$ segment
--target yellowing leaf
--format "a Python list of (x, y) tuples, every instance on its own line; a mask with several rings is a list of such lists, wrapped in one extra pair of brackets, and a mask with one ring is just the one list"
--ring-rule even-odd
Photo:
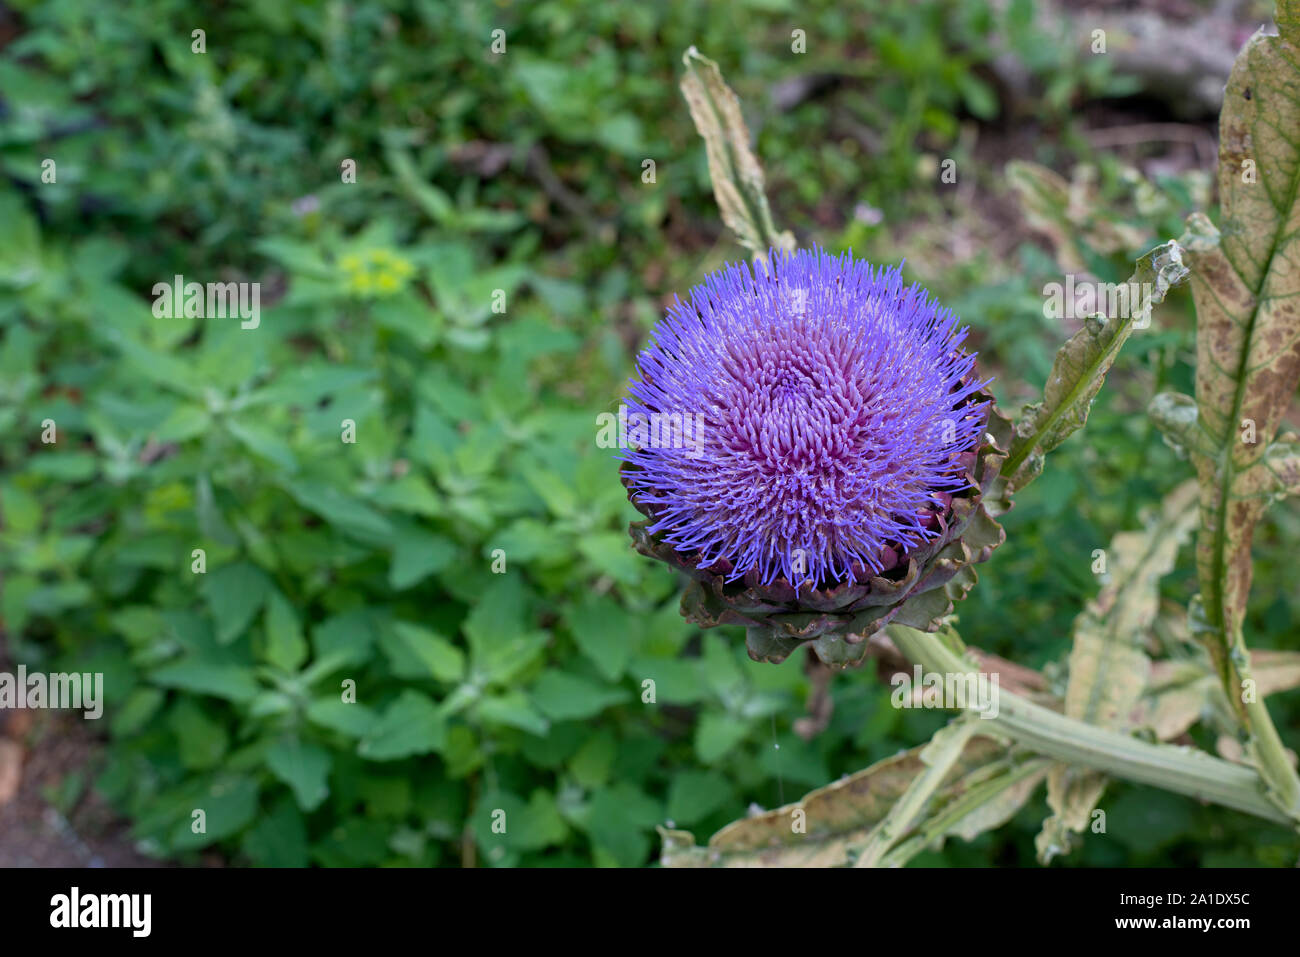
[[(1108, 581), (1075, 621), (1064, 709), (1066, 716), (1114, 730), (1127, 730), (1148, 682), (1152, 665), (1143, 646), (1158, 613), (1159, 580), (1172, 569), (1178, 549), (1196, 524), (1197, 483), (1190, 480), (1177, 487), (1164, 501), (1160, 515), (1141, 530), (1117, 534), (1106, 552)], [(1045, 822), (1037, 842), (1041, 861), (1070, 850), (1073, 833), (1081, 832), (1090, 822), (1092, 812), (1105, 789), (1106, 775), (1058, 763), (1048, 775), (1048, 802), (1054, 813)]]
[(1142, 530), (1118, 533), (1106, 551), (1108, 580), (1076, 620), (1065, 702), (1065, 715), (1107, 728), (1125, 728), (1129, 723), (1129, 712), (1145, 688), (1149, 664), (1143, 643), (1157, 616), (1159, 580), (1172, 569), (1177, 552), (1195, 525), (1196, 482), (1183, 482), (1164, 501), (1160, 515)]
[(755, 258), (764, 259), (770, 248), (792, 250), (795, 246), (794, 236), (788, 232), (778, 232), (773, 222), (765, 191), (763, 172), (749, 144), (749, 132), (742, 116), (738, 99), (723, 79), (717, 64), (691, 47), (682, 58), (687, 68), (680, 85), (696, 128), (705, 141), (710, 176), (723, 221)]
[(1254, 35), (1236, 60), (1225, 92), (1220, 124), (1220, 193), (1224, 224), (1219, 232), (1200, 214), (1190, 217), (1185, 239), (1197, 312), (1196, 404), (1200, 429), (1209, 446), (1190, 452), (1200, 482), (1202, 525), (1196, 545), (1201, 598), (1192, 618), (1193, 629), (1207, 647), (1229, 701), (1252, 737), (1250, 749), (1273, 800), (1287, 813), (1300, 820), (1300, 782), (1261, 699), (1247, 695), (1248, 661), (1241, 628), (1252, 578), (1251, 545), (1254, 528), (1272, 496), (1288, 488), (1295, 460), (1287, 448), (1269, 455), (1270, 443), (1300, 379), (1300, 126), (1300, 2), (1285, 0), (1278, 5), (1282, 36)]
[[(812, 792), (793, 804), (735, 821), (716, 833), (704, 847), (698, 847), (688, 832), (663, 830), (662, 865), (669, 867), (819, 867), (851, 865), (876, 828), (919, 777), (931, 769), (922, 754), (931, 744), (902, 752)], [(969, 737), (935, 790), (923, 817), (912, 825), (923, 833), (901, 845), (884, 863), (898, 863), (949, 834), (968, 838), (1007, 821), (1029, 797), (1047, 765), (1012, 760), (1005, 744), (991, 737)], [(950, 725), (936, 734), (935, 744), (954, 727)]]

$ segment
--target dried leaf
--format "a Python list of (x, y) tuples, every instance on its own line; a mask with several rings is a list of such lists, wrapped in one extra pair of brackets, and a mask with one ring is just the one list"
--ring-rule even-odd
[(1258, 691), (1262, 697), (1300, 687), (1300, 652), (1258, 650), (1251, 653), (1252, 676), (1256, 679)]
[(1041, 784), (1049, 769), (1050, 762), (1043, 759), (1027, 765), (1004, 772), (996, 779), (990, 776), (988, 784), (1002, 784), (1000, 791), (990, 799), (980, 801), (973, 810), (964, 815), (946, 832), (970, 842), (983, 833), (999, 828), (1017, 814)]
[[(1207, 660), (1159, 661), (1153, 665), (1148, 690), (1133, 712), (1132, 727), (1150, 728), (1160, 740), (1169, 740), (1184, 734), (1194, 725), (1208, 716), (1232, 713), (1222, 689)], [(1300, 688), (1300, 652), (1282, 651), (1255, 651), (1250, 654), (1250, 669), (1261, 697)]]
[(692, 46), (683, 57), (686, 69), (680, 85), (696, 128), (705, 141), (710, 176), (723, 221), (755, 258), (764, 259), (770, 248), (792, 250), (796, 246), (793, 234), (778, 231), (773, 222), (766, 194), (763, 172), (750, 146), (749, 133), (741, 112), (738, 98), (725, 82), (716, 63), (702, 55)]
[(1146, 694), (1135, 710), (1133, 718), (1134, 727), (1150, 728), (1160, 740), (1170, 740), (1185, 733), (1208, 713), (1218, 681), (1204, 663), (1195, 661), (1161, 661), (1153, 665), (1149, 687)]
[[(731, 823), (715, 834), (706, 846), (698, 847), (689, 832), (661, 830), (663, 841), (661, 863), (667, 867), (771, 867), (788, 866), (807, 867), (848, 866), (854, 862), (857, 850), (913, 783), (928, 767), (921, 754), (930, 744), (900, 753), (808, 794), (798, 802)], [(968, 837), (1005, 822), (1027, 800), (1038, 780), (1029, 785), (1023, 772), (1004, 781), (999, 775), (1016, 771), (1005, 744), (988, 736), (971, 737), (935, 792), (926, 813), (926, 818), (955, 807), (964, 794), (979, 787), (980, 801), (959, 806), (934, 839), (953, 833)]]
[(1235, 62), (1225, 93), (1220, 122), (1220, 192), (1224, 220), (1220, 233), (1200, 214), (1189, 217), (1186, 243), (1197, 313), (1196, 403), (1200, 429), (1210, 439), (1211, 451), (1191, 453), (1201, 486), (1202, 527), (1196, 543), (1200, 594), (1191, 619), (1194, 631), (1207, 648), (1231, 706), (1250, 735), (1249, 752), (1258, 765), (1272, 799), (1289, 814), (1300, 818), (1300, 783), (1267, 712), (1241, 692), (1248, 673), (1242, 626), (1252, 577), (1251, 544), (1255, 526), (1272, 497), (1291, 488), (1292, 451), (1284, 446), (1270, 453), (1270, 443), (1300, 379), (1300, 97), (1300, 31), (1297, 0), (1283, 0), (1278, 4), (1282, 36), (1255, 33)]
[[(1075, 621), (1064, 712), (1066, 716), (1113, 730), (1126, 730), (1131, 726), (1132, 714), (1147, 686), (1152, 665), (1144, 649), (1159, 609), (1159, 580), (1173, 568), (1178, 549), (1196, 525), (1197, 484), (1190, 480), (1177, 487), (1163, 502), (1160, 515), (1142, 530), (1117, 534), (1107, 551), (1109, 580)], [(1084, 830), (1105, 788), (1106, 775), (1058, 764), (1048, 774), (1048, 803), (1054, 813), (1045, 823), (1037, 841), (1040, 858), (1045, 864), (1053, 855), (1069, 851), (1073, 834)]]
[(1030, 227), (1046, 236), (1051, 243), (1057, 260), (1064, 269), (1073, 272), (1083, 270), (1084, 263), (1071, 238), (1072, 226), (1069, 215), (1070, 195), (1070, 184), (1056, 172), (1038, 164), (1024, 161), (1007, 162), (1005, 170), (1010, 186), (1016, 194), (1023, 214)]
[(1178, 550), (1196, 524), (1197, 484), (1189, 480), (1172, 491), (1164, 500), (1160, 514), (1143, 529), (1116, 534), (1107, 552), (1108, 580), (1075, 621), (1065, 702), (1065, 715), (1114, 730), (1128, 727), (1129, 713), (1146, 686), (1150, 665), (1144, 646), (1159, 609), (1159, 580), (1172, 570)]
[(1096, 167), (1084, 163), (1074, 168), (1070, 181), (1040, 164), (1014, 159), (1006, 165), (1006, 175), (1030, 227), (1045, 235), (1052, 244), (1055, 257), (1063, 269), (1071, 273), (1085, 272), (1088, 258), (1136, 248), (1146, 237), (1144, 231), (1121, 220), (1100, 200)]
[[(1204, 617), (1218, 635), (1211, 652), (1222, 675), (1230, 673), (1229, 647), (1243, 617), (1251, 578), (1250, 544), (1254, 528), (1274, 484), (1273, 474), (1261, 461), (1300, 378), (1300, 232), (1296, 228), (1300, 174), (1300, 77), (1294, 64), (1300, 56), (1296, 29), (1289, 26), (1285, 36), (1254, 35), (1237, 60), (1228, 83), (1220, 125), (1220, 184), (1224, 221), (1221, 235), (1200, 215), (1189, 219), (1189, 230), (1201, 238), (1188, 249), (1198, 321), (1197, 398), (1200, 427), (1212, 440), (1215, 455), (1192, 456), (1202, 483), (1203, 533), (1198, 544)], [(1279, 3), (1281, 22), (1294, 24), (1295, 3)]]
[(924, 815), (931, 801), (975, 734), (980, 720), (969, 712), (946, 725), (933, 735), (919, 755), (926, 768), (914, 777), (907, 790), (868, 835), (864, 843), (856, 848), (854, 866), (859, 868), (878, 867), (881, 860)]

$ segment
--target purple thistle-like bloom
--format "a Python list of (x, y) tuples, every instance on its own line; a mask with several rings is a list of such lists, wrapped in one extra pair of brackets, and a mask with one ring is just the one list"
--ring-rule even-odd
[(985, 385), (974, 374), (974, 356), (960, 349), (968, 331), (918, 285), (905, 285), (897, 267), (881, 268), (816, 249), (772, 254), (768, 269), (733, 263), (707, 277), (684, 302), (676, 299), (638, 360), (640, 380), (630, 383), (629, 416), (680, 413), (703, 425), (691, 442), (654, 442), (624, 451), (629, 485), (652, 517), (648, 531), (680, 552), (699, 552), (699, 567), (718, 568), (729, 581), (751, 574), (761, 584), (863, 580), (895, 565), (899, 555), (940, 535), (935, 518), (954, 494), (971, 487), (967, 471), (985, 427), (987, 405), (970, 399)]

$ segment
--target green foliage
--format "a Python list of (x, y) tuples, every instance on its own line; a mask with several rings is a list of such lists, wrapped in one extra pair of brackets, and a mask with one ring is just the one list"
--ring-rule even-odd
[[(675, 577), (631, 552), (613, 456), (592, 446), (594, 413), (609, 409), (663, 296), (696, 280), (718, 234), (705, 153), (677, 89), (681, 51), (695, 43), (725, 67), (747, 103), (763, 103), (764, 86), (817, 73), (838, 75), (840, 87), (788, 109), (746, 117), (768, 157), (767, 186), (799, 234), (900, 259), (894, 233), (855, 221), (827, 228), (819, 211), (871, 203), (896, 222), (931, 212), (917, 151), (960, 150), (961, 125), (1001, 109), (985, 70), (1001, 36), (1049, 90), (1042, 121), (1065, 125), (1075, 93), (1112, 89), (1100, 57), (1082, 65), (1067, 38), (1034, 31), (1020, 4), (873, 3), (743, 4), (744, 29), (700, 4), (272, 2), (205, 10), (206, 55), (191, 54), (192, 5), (160, 0), (104, 11), (82, 0), (13, 3), (22, 25), (0, 60), (0, 223), (0, 616), (12, 654), (33, 668), (105, 672), (107, 749), (93, 782), (128, 818), (145, 849), (187, 862), (210, 850), (255, 866), (647, 864), (658, 825), (711, 833), (755, 803), (769, 808), (930, 736), (942, 717), (896, 710), (866, 670), (837, 676), (829, 725), (809, 741), (792, 731), (810, 692), (797, 661), (779, 668), (750, 662), (738, 628), (700, 634), (679, 618)], [(1016, 545), (961, 609), (971, 641), (1043, 661), (1062, 652), (1074, 610), (1093, 590), (1087, 555), (1169, 485), (1174, 451), (1152, 444), (1141, 409), (1156, 378), (1188, 390), (1187, 328), (1144, 332), (1149, 349), (1119, 359), (1087, 425), (1106, 455), (1069, 441), (1005, 521)], [(1083, 846), (1070, 863), (1277, 862), (1284, 842), (1264, 825), (1167, 795), (1115, 785), (1117, 797), (1159, 820)], [(1036, 318), (1051, 260), (1027, 243), (1013, 272), (992, 283), (976, 259), (943, 276), (935, 290), (970, 321), (991, 364), (1043, 381), (1061, 330)], [(178, 273), (194, 280), (260, 279), (261, 323), (152, 316), (151, 288)], [(1007, 830), (916, 857), (919, 864), (1030, 861), (1042, 808), (1029, 806)], [(1256, 590), (1278, 596), (1250, 612), (1253, 627), (1290, 621), (1292, 598), (1279, 587), (1299, 529), (1277, 525), (1260, 545)], [(1147, 247), (1194, 204), (1173, 180), (1130, 223)], [(1135, 187), (1103, 161), (1099, 188), (1126, 196)], [(1100, 243), (1096, 258), (1116, 270), (1135, 250)], [(509, 54), (487, 52), (492, 28), (507, 30)], [(794, 12), (810, 53), (789, 52)], [(58, 182), (39, 182), (44, 157), (58, 158)], [(657, 184), (641, 182), (642, 159), (657, 159)], [(356, 160), (357, 183), (339, 182), (342, 159)], [(865, 128), (884, 137), (869, 150), (851, 134)], [(57, 443), (41, 442), (44, 419), (55, 422)], [(193, 810), (205, 810), (206, 834), (192, 831)]]

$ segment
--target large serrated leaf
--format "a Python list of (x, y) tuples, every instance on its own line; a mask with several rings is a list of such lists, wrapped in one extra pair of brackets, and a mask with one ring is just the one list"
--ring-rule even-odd
[(1074, 640), (1069, 663), (1069, 677), (1065, 698), (1065, 715), (1102, 727), (1126, 728), (1129, 713), (1145, 688), (1149, 663), (1143, 646), (1158, 612), (1159, 582), (1173, 567), (1177, 552), (1194, 527), (1196, 518), (1197, 485), (1189, 480), (1173, 490), (1164, 500), (1159, 514), (1141, 530), (1117, 533), (1107, 550), (1107, 578), (1095, 599), (1089, 602), (1074, 624)]
[[(1220, 186), (1224, 227), (1217, 235), (1202, 216), (1189, 219), (1189, 229), (1203, 236), (1189, 251), (1198, 327), (1196, 398), (1201, 428), (1214, 443), (1214, 456), (1192, 456), (1203, 486), (1204, 531), (1198, 546), (1206, 620), (1228, 640), (1241, 624), (1251, 577), (1249, 550), (1254, 526), (1268, 501), (1261, 493), (1274, 483), (1261, 460), (1300, 379), (1300, 208), (1296, 195), (1300, 184), (1300, 43), (1293, 29), (1285, 36), (1255, 35), (1237, 60), (1228, 83), (1220, 125)], [(1279, 21), (1294, 23), (1295, 3), (1279, 3)], [(1227, 646), (1211, 649), (1220, 667), (1226, 668)]]
[(686, 70), (680, 84), (696, 128), (705, 141), (709, 170), (715, 194), (724, 223), (756, 258), (764, 259), (771, 248), (793, 250), (796, 242), (791, 232), (778, 232), (773, 222), (766, 194), (762, 169), (749, 144), (749, 132), (742, 115), (738, 99), (723, 79), (717, 64), (691, 47), (683, 57)]
[[(717, 832), (703, 848), (695, 845), (692, 835), (682, 831), (663, 831), (662, 865), (672, 867), (806, 867), (847, 866), (855, 862), (857, 851), (903, 795), (929, 767), (922, 755), (931, 744), (902, 752), (812, 792), (798, 802), (737, 821)], [(933, 836), (939, 841), (946, 833), (970, 837), (1005, 822), (1028, 799), (1038, 778), (1028, 785), (1029, 771), (1041, 771), (1036, 765), (1028, 769), (1011, 760), (1006, 744), (992, 738), (979, 736), (969, 738), (936, 789), (925, 814), (932, 816), (950, 812)], [(979, 800), (962, 801), (973, 790)]]
[[(1108, 551), (1108, 580), (1075, 620), (1064, 711), (1066, 716), (1115, 730), (1128, 730), (1133, 713), (1147, 686), (1152, 665), (1143, 646), (1158, 613), (1160, 579), (1172, 569), (1178, 550), (1196, 525), (1197, 484), (1190, 480), (1177, 487), (1164, 501), (1160, 514), (1141, 530), (1116, 534)], [(1084, 830), (1107, 782), (1104, 774), (1057, 764), (1048, 775), (1048, 802), (1054, 814), (1046, 820), (1038, 839), (1039, 857), (1045, 862), (1070, 849), (1073, 834)]]
[(1145, 326), (1155, 305), (1163, 301), (1169, 289), (1187, 275), (1179, 243), (1170, 240), (1152, 250), (1138, 260), (1134, 274), (1128, 281), (1129, 288), (1142, 290), (1128, 309), (1116, 310), (1129, 315), (1095, 316), (1085, 321), (1084, 327), (1067, 341), (1057, 353), (1041, 401), (1026, 407), (1017, 423), (1010, 453), (1001, 471), (1011, 492), (1025, 486), (1041, 473), (1044, 456), (1086, 423), (1089, 409), (1119, 351), (1136, 326)]
[(1300, 819), (1300, 783), (1262, 703), (1243, 692), (1249, 675), (1242, 626), (1252, 577), (1251, 544), (1255, 527), (1271, 497), (1286, 488), (1290, 452), (1269, 455), (1269, 444), (1300, 381), (1300, 118), (1300, 2), (1285, 0), (1278, 5), (1282, 36), (1255, 33), (1236, 60), (1225, 93), (1220, 122), (1220, 191), (1223, 220), (1218, 231), (1199, 213), (1188, 219), (1187, 259), (1192, 267), (1192, 289), (1197, 311), (1196, 409), (1209, 448), (1189, 450), (1201, 487), (1202, 526), (1196, 542), (1200, 598), (1191, 624), (1208, 649), (1228, 699), (1250, 735), (1250, 751), (1276, 804)]

